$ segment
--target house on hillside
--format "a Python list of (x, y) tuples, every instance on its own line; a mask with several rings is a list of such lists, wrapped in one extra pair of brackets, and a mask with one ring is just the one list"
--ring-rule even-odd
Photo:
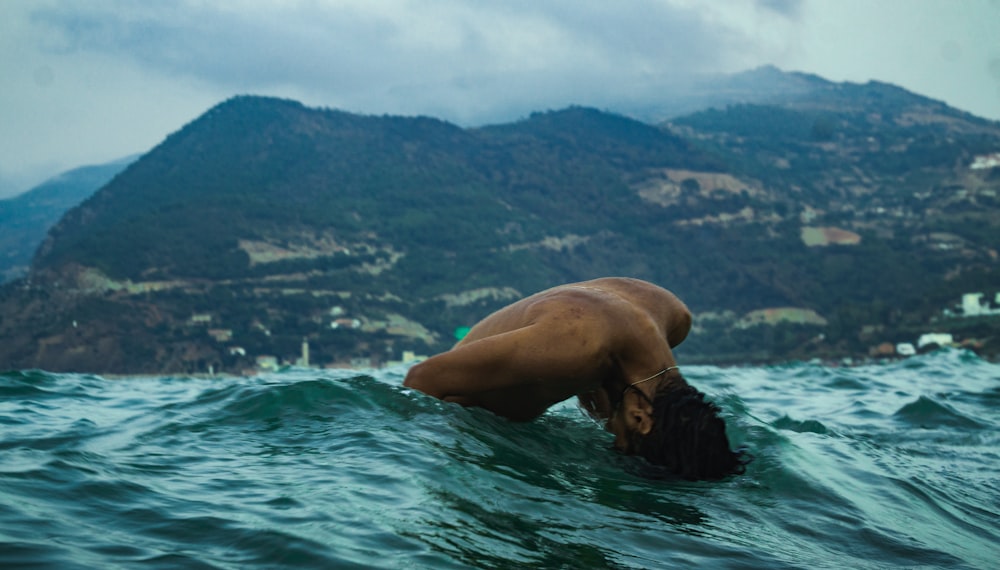
[(360, 320), (355, 318), (338, 318), (330, 323), (330, 329), (356, 329), (360, 328), (362, 324)]
[(256, 358), (256, 362), (258, 370), (277, 370), (278, 366), (278, 360), (275, 356), (265, 355), (261, 355)]
[(954, 338), (952, 334), (948, 333), (928, 333), (920, 335), (917, 344), (918, 349), (921, 350), (936, 345), (942, 347), (950, 346), (954, 344)]
[(967, 293), (962, 296), (961, 304), (954, 308), (956, 310), (948, 309), (943, 310), (945, 316), (954, 317), (971, 317), (994, 316), (1000, 316), (1000, 292), (996, 292), (992, 300), (986, 298), (984, 293), (977, 292), (973, 293)]
[(233, 339), (233, 331), (230, 329), (209, 329), (208, 333), (215, 341), (220, 342), (227, 342)]
[(977, 170), (982, 170), (1000, 167), (1000, 153), (991, 153), (993, 154), (975, 156), (973, 162), (970, 166), (970, 169)]

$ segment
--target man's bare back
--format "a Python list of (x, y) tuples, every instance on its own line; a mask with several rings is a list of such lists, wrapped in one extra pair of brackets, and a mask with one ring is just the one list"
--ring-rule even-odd
[[(411, 368), (403, 384), (446, 401), (484, 408), (516, 422), (534, 419), (554, 404), (577, 395), (582, 406), (595, 418), (605, 421), (606, 429), (615, 434), (615, 447), (626, 453), (652, 456), (641, 451), (653, 444), (650, 434), (659, 424), (653, 401), (661, 397), (660, 416), (667, 400), (676, 401), (694, 391), (680, 375), (671, 349), (684, 341), (691, 327), (691, 314), (685, 305), (669, 291), (644, 281), (625, 278), (607, 278), (555, 287), (516, 302), (482, 319), (452, 350), (435, 356)], [(708, 425), (718, 409), (704, 401), (709, 418), (697, 420)], [(729, 452), (723, 424), (721, 445)]]

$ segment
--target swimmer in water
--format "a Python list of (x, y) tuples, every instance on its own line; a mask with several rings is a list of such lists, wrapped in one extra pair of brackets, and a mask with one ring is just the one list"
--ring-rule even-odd
[(484, 408), (513, 421), (530, 421), (554, 404), (574, 396), (591, 416), (604, 422), (605, 429), (615, 435), (614, 447), (625, 454), (639, 456), (686, 479), (718, 479), (742, 471), (745, 461), (742, 452), (732, 452), (719, 409), (683, 379), (671, 349), (684, 341), (691, 327), (691, 312), (674, 294), (649, 282), (626, 278), (605, 278), (551, 288), (506, 306), (479, 322), (450, 350), (411, 367), (403, 384), (448, 402)]

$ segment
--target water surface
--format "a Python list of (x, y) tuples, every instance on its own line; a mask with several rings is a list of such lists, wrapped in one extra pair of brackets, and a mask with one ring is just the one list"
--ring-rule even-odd
[(892, 363), (846, 369), (804, 364), (751, 368), (683, 367), (686, 377), (722, 406), (735, 444), (747, 446), (756, 458), (744, 475), (709, 483), (654, 479), (641, 461), (613, 453), (610, 436), (568, 401), (532, 423), (512, 424), (484, 411), (443, 403), (400, 386), (405, 369), (358, 372), (301, 369), (254, 377), (198, 379), (181, 377), (111, 378), (20, 370), (0, 375), (0, 567), (7, 568), (717, 568), (995, 568), (1000, 556), (1000, 367), (965, 352), (946, 351)]

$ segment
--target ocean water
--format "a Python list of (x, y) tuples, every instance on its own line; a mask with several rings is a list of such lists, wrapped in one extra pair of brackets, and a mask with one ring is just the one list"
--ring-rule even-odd
[(405, 369), (357, 372), (298, 369), (263, 376), (223, 378), (147, 377), (108, 380), (97, 376), (21, 371), (0, 374), (0, 568), (692, 568), (998, 568), (1000, 556), (1000, 367), (961, 351), (946, 351), (892, 363), (846, 368), (806, 364), (745, 368), (683, 367), (686, 377), (723, 407), (735, 445), (746, 445), (756, 458), (744, 475), (706, 484), (650, 477), (642, 462), (611, 451), (611, 437), (568, 401), (532, 423), (513, 424), (483, 411), (444, 403), (400, 387)]

